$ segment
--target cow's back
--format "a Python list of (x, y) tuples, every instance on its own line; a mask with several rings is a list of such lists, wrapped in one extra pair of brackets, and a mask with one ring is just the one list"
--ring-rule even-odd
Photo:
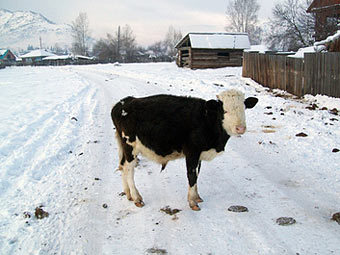
[(141, 98), (128, 97), (123, 99), (115, 105), (112, 111), (112, 118), (119, 132), (124, 132), (125, 135), (129, 137), (129, 142), (134, 142), (137, 137), (144, 145), (152, 150), (157, 154), (163, 156), (169, 155), (175, 151), (180, 152), (183, 150), (183, 146), (191, 136), (192, 131), (201, 125), (204, 120), (204, 111), (205, 101), (201, 99), (168, 95), (157, 95)]

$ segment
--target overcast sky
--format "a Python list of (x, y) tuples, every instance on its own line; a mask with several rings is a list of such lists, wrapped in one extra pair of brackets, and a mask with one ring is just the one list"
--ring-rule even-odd
[[(119, 25), (123, 26), (128, 23), (136, 36), (137, 43), (141, 45), (146, 46), (163, 39), (170, 25), (180, 30), (184, 36), (187, 32), (200, 31), (223, 31), (226, 24), (225, 12), (227, 8), (228, 0), (143, 0), (97, 0), (93, 1), (89, 0), (59, 0), (55, 1), (47, 0), (0, 0), (0, 7), (12, 11), (32, 11), (40, 13), (50, 20), (56, 23), (70, 23), (75, 20), (80, 12), (86, 12), (89, 20), (91, 32), (91, 36), (98, 40), (101, 37), (105, 37), (107, 33), (114, 33)], [(263, 19), (268, 18), (274, 5), (278, 0), (257, 0), (261, 7), (259, 14), (259, 19)]]

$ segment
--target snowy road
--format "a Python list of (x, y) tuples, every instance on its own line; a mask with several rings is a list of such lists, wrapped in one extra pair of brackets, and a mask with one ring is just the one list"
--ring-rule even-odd
[[(161, 64), (104, 65), (84, 66), (7, 68), (1, 71), (0, 92), (0, 254), (340, 254), (340, 225), (331, 220), (332, 214), (340, 211), (340, 153), (331, 152), (335, 148), (340, 148), (340, 117), (329, 112), (333, 108), (340, 109), (340, 100), (319, 96), (298, 100), (276, 96), (251, 80), (240, 78), (241, 68), (227, 68), (212, 70), (191, 70), (178, 68), (173, 64)], [(183, 160), (170, 162), (165, 170), (160, 173), (160, 166), (142, 158), (136, 172), (136, 183), (146, 203), (145, 207), (139, 208), (120, 195), (122, 190), (120, 172), (115, 171), (117, 167), (117, 151), (110, 111), (113, 104), (126, 95), (142, 96), (161, 93), (196, 96), (210, 99), (226, 88), (239, 88), (249, 96), (257, 96), (260, 101), (254, 109), (247, 111), (248, 132), (240, 138), (233, 138), (228, 142), (225, 153), (211, 162), (204, 162), (198, 182), (203, 201), (200, 212), (191, 211), (186, 202), (187, 186), (185, 164)], [(288, 226), (279, 226), (275, 220), (280, 217), (294, 217), (296, 224)], [(39, 220), (34, 217), (34, 209), (40, 206), (49, 213), (49, 217)], [(244, 205), (250, 212), (236, 213), (226, 210), (232, 205)], [(173, 217), (159, 210), (167, 206), (182, 210)], [(312, 102), (320, 106), (315, 110), (306, 109)], [(307, 137), (296, 137), (302, 131)]]

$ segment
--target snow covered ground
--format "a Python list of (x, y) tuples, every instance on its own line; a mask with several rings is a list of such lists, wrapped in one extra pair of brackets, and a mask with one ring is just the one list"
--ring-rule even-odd
[[(322, 96), (294, 99), (277, 91), (270, 91), (249, 79), (241, 78), (241, 68), (226, 68), (210, 70), (193, 70), (176, 68), (175, 64), (149, 64), (105, 65), (52, 67), (16, 67), (0, 70), (0, 254), (240, 254), (340, 254), (340, 225), (330, 219), (333, 214), (340, 211), (340, 152), (331, 152), (340, 148), (340, 117), (330, 112), (333, 108), (340, 109), (340, 100)], [(184, 159), (170, 162), (164, 171), (160, 173), (160, 166), (142, 158), (136, 172), (136, 183), (145, 201), (144, 208), (137, 208), (122, 195), (120, 171), (116, 171), (118, 155), (110, 113), (111, 108), (115, 102), (127, 95), (142, 96), (161, 93), (196, 96), (211, 99), (221, 91), (229, 88), (237, 88), (245, 92), (247, 96), (258, 96), (259, 102), (255, 108), (247, 111), (248, 132), (241, 137), (230, 139), (224, 154), (210, 162), (203, 162), (202, 169), (198, 182), (200, 193), (205, 201), (198, 212), (192, 211), (186, 201), (187, 183)], [(289, 226), (281, 226), (276, 223), (278, 217), (293, 217), (297, 222)], [(248, 212), (238, 213), (227, 211), (231, 205), (242, 205), (248, 208)], [(37, 206), (49, 213), (48, 217), (39, 220), (34, 215)], [(167, 207), (182, 210), (175, 215), (168, 215), (159, 209)], [(303, 132), (305, 137), (295, 136)]]

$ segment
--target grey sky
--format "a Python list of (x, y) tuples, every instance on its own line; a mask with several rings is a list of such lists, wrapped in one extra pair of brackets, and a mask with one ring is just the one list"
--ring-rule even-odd
[[(79, 12), (86, 12), (88, 16), (91, 30), (91, 35), (95, 38), (105, 37), (106, 33), (114, 33), (119, 25), (123, 26), (128, 23), (133, 30), (138, 43), (145, 46), (163, 39), (170, 25), (181, 30), (183, 34), (192, 31), (223, 31), (226, 24), (225, 12), (227, 7), (228, 0), (212, 0), (208, 1), (186, 0), (128, 0), (124, 1), (120, 0), (60, 0), (56, 1), (44, 0), (0, 0), (0, 7), (12, 11), (16, 11), (20, 10), (25, 11), (29, 10), (43, 14), (47, 18), (57, 23), (71, 23), (78, 16)], [(276, 1), (268, 0), (257, 0), (261, 6), (259, 14), (260, 19), (268, 18)]]

